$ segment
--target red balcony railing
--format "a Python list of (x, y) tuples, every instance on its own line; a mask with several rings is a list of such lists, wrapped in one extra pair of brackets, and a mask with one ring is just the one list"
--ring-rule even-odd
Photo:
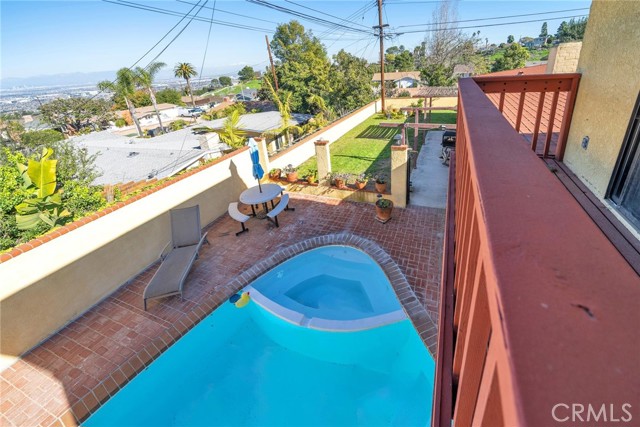
[[(439, 427), (462, 426), (528, 426), (567, 425), (566, 420), (572, 425), (629, 425), (610, 423), (612, 416), (621, 421), (629, 410), (635, 423), (640, 420), (637, 401), (640, 391), (638, 360), (640, 279), (558, 180), (527, 146), (474, 80), (462, 79), (459, 83), (458, 136), (450, 180), (440, 312), (438, 349), (432, 425)], [(587, 419), (589, 404), (600, 415), (594, 422), (583, 424), (575, 422)], [(581, 406), (580, 419), (573, 417)], [(604, 404), (607, 419), (600, 413)]]
[(549, 74), (518, 76), (496, 76), (476, 77), (472, 78), (512, 125), (517, 132), (521, 133), (530, 144), (533, 151), (543, 158), (552, 157), (562, 161), (581, 74), (573, 74)]

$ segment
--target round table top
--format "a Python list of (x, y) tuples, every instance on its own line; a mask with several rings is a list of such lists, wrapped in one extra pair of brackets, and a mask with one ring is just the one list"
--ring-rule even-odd
[(270, 183), (266, 183), (261, 185), (262, 193), (257, 185), (247, 189), (242, 192), (239, 198), (240, 202), (244, 204), (250, 205), (254, 205), (268, 202), (276, 198), (284, 189), (277, 184)]

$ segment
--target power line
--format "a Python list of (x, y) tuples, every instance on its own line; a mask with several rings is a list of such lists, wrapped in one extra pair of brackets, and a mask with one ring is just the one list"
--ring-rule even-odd
[[(120, 0), (121, 1), (103, 0), (105, 2), (137, 9), (149, 11), (165, 15), (174, 16), (184, 16), (183, 13), (151, 6), (142, 5), (137, 3)], [(254, 27), (225, 21), (215, 20), (214, 23), (223, 26), (259, 32), (272, 31), (269, 29)], [(209, 19), (197, 16), (193, 20), (210, 23)]]
[[(430, 25), (435, 25), (450, 24), (468, 22), (482, 21), (502, 19), (529, 16), (542, 15), (554, 13), (561, 13), (575, 11), (583, 10), (587, 10), (590, 8), (578, 8), (574, 9), (568, 9), (564, 10), (543, 12), (524, 14), (495, 17), (482, 18), (463, 20), (445, 22), (431, 23), (419, 24), (401, 25), (394, 28), (420, 27)], [(548, 19), (556, 19), (551, 17)]]
[(317, 12), (323, 15), (331, 17), (347, 23), (358, 25), (368, 30), (368, 27), (364, 26), (364, 25), (347, 20), (318, 10), (307, 6), (305, 6), (290, 0), (284, 0), (287, 2), (293, 4), (302, 8)]
[[(219, 13), (223, 13), (240, 17), (244, 18), (258, 21), (262, 22), (275, 24), (279, 24), (279, 22), (266, 20), (261, 18), (252, 17), (250, 16), (237, 13), (228, 11), (218, 8), (216, 8), (216, 12)], [(175, 0), (178, 2), (193, 5), (193, 3), (189, 1), (181, 0)], [(206, 9), (210, 9), (212, 8), (206, 7)]]
[(371, 32), (363, 29), (355, 28), (314, 16), (275, 4), (270, 3), (264, 0), (246, 0), (247, 2), (259, 5), (291, 15), (316, 23), (316, 24), (333, 28), (337, 26), (352, 32), (367, 34), (370, 34)]
[[(542, 19), (512, 22), (489, 24), (479, 25), (462, 27), (458, 27), (455, 29), (473, 29), (478, 28), (499, 26), (519, 24), (525, 23), (540, 22), (557, 20), (564, 19), (577, 18), (586, 17), (589, 15), (578, 15), (576, 16), (568, 16), (552, 18), (553, 19), (546, 18)], [(431, 29), (415, 30), (400, 32), (396, 32), (391, 34), (398, 36), (404, 34), (417, 33), (436, 32), (442, 30), (435, 28)]]
[(212, 8), (211, 21), (209, 27), (208, 33), (207, 40), (204, 53), (201, 67), (200, 76), (202, 77), (204, 65), (207, 53), (210, 40), (211, 36), (211, 32), (213, 25), (213, 20), (216, 9), (217, 0), (214, 0), (214, 4)]

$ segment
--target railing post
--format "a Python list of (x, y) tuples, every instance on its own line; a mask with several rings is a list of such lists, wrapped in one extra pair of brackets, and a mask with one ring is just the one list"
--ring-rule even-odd
[(331, 164), (329, 144), (329, 140), (318, 140), (314, 142), (315, 146), (315, 149), (317, 164), (318, 182), (321, 184), (327, 184), (327, 177), (331, 170)]
[(407, 176), (408, 160), (408, 153), (409, 147), (405, 145), (394, 146), (391, 147), (391, 197), (395, 206), (400, 207), (406, 207)]

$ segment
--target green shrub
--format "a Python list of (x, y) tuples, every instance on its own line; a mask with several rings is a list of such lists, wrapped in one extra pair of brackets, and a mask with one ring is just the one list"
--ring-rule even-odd
[(115, 121), (115, 126), (119, 128), (125, 127), (127, 124), (125, 119), (121, 118), (120, 118)]

